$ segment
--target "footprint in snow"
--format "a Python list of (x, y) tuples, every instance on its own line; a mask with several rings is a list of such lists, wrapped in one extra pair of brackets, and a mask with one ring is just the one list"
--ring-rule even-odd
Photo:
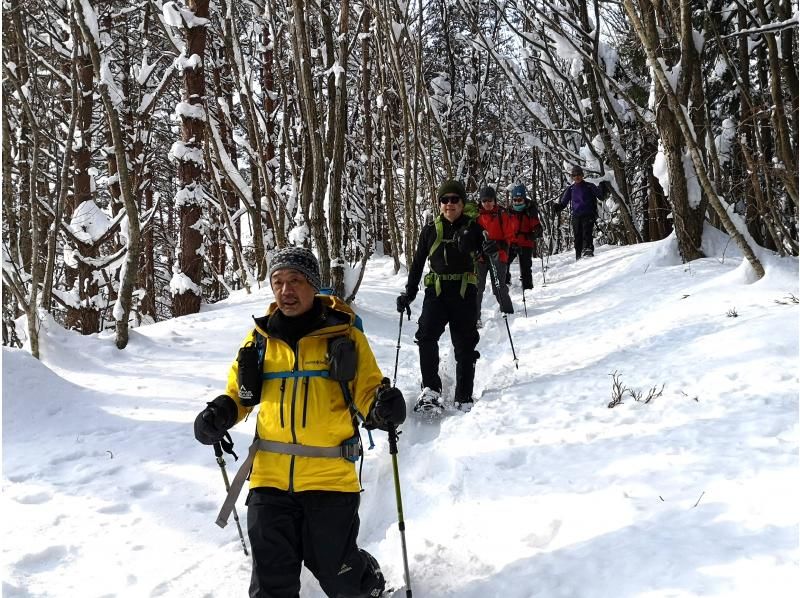
[(219, 508), (220, 504), (210, 501), (198, 501), (189, 506), (194, 510), (200, 512), (208, 512), (213, 511)]
[(524, 539), (531, 548), (543, 548), (550, 544), (558, 533), (562, 524), (561, 520), (556, 519), (551, 521), (550, 521), (546, 528), (541, 530), (537, 530), (529, 534)]
[(141, 498), (152, 492), (153, 492), (157, 489), (152, 482), (148, 481), (142, 481), (144, 482), (137, 483), (130, 486), (130, 491), (132, 495), (136, 498)]
[(130, 511), (130, 506), (125, 503), (117, 503), (114, 504), (98, 508), (97, 512), (101, 514), (106, 514), (113, 515), (122, 514), (126, 513)]
[(63, 560), (68, 557), (72, 549), (66, 546), (60, 545), (56, 546), (51, 546), (39, 552), (31, 553), (26, 554), (15, 563), (15, 568), (21, 569), (28, 573), (38, 573), (54, 569), (61, 565)]
[(25, 504), (42, 504), (47, 502), (52, 499), (52, 493), (45, 491), (25, 495), (15, 498), (18, 503)]
[(72, 461), (76, 461), (88, 455), (85, 451), (78, 451), (74, 452), (55, 456), (50, 459), (48, 463), (50, 465), (59, 465), (68, 462)]

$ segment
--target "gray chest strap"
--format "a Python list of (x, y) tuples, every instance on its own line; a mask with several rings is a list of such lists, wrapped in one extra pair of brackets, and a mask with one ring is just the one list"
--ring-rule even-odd
[(327, 447), (321, 447), (279, 442), (256, 438), (249, 448), (247, 456), (234, 477), (225, 500), (216, 519), (216, 524), (223, 529), (227, 525), (228, 520), (253, 464), (257, 452), (261, 451), (305, 457), (343, 458), (354, 463), (361, 455), (361, 448), (360, 443), (351, 439), (339, 446)]

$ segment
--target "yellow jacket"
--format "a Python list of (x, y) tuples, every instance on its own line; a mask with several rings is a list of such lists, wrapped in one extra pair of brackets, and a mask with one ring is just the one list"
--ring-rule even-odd
[[(338, 446), (354, 436), (354, 426), (340, 383), (324, 377), (313, 376), (263, 380), (257, 417), (256, 430), (259, 439), (322, 447)], [(356, 377), (348, 385), (357, 410), (365, 418), (375, 399), (376, 391), (383, 377), (365, 335), (353, 325), (355, 314), (344, 302), (333, 296), (319, 295), (315, 298), (323, 303), (323, 320), (320, 327), (298, 340), (296, 356), (289, 344), (276, 336), (276, 330), (270, 323), (278, 307), (273, 302), (265, 317), (255, 319), (256, 328), (266, 339), (263, 373), (321, 370), (328, 370), (327, 353), (329, 338), (346, 334), (355, 342), (357, 355)], [(357, 492), (361, 490), (354, 463), (343, 458), (306, 457), (259, 451), (256, 455), (250, 477), (250, 487), (269, 487), (296, 492), (310, 490)], [(229, 372), (226, 394), (235, 400), (239, 409), (238, 423), (252, 410), (241, 405), (238, 392), (238, 364), (235, 360)], [(255, 334), (252, 330), (241, 345), (254, 341)]]

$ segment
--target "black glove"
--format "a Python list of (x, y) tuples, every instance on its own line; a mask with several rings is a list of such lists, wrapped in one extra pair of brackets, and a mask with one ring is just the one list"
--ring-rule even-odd
[(498, 242), (494, 240), (490, 239), (486, 239), (482, 245), (482, 252), (486, 255), (493, 257), (498, 254), (499, 250)]
[(534, 239), (538, 239), (543, 238), (543, 228), (541, 224), (537, 224), (533, 231), (533, 235)]
[(410, 296), (407, 292), (403, 292), (398, 296), (396, 301), (397, 309), (398, 313), (402, 313), (405, 311), (410, 311), (410, 305), (413, 301), (414, 297)]
[(206, 408), (199, 413), (194, 423), (195, 438), (204, 445), (211, 445), (222, 440), (226, 433), (236, 422), (238, 414), (238, 408), (233, 399), (226, 395), (220, 395), (207, 404)]
[(387, 431), (391, 428), (401, 425), (406, 420), (406, 403), (401, 391), (397, 388), (388, 386), (388, 379), (384, 379), (384, 385), (379, 388), (376, 394), (376, 398), (367, 418), (366, 427), (370, 429), (376, 428)]

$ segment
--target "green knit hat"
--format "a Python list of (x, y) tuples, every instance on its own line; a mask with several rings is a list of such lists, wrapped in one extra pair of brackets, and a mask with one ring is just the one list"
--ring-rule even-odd
[(466, 202), (466, 191), (464, 185), (459, 181), (451, 179), (444, 182), (440, 185), (437, 191), (437, 199), (449, 194), (455, 194), (459, 195), (464, 203)]

